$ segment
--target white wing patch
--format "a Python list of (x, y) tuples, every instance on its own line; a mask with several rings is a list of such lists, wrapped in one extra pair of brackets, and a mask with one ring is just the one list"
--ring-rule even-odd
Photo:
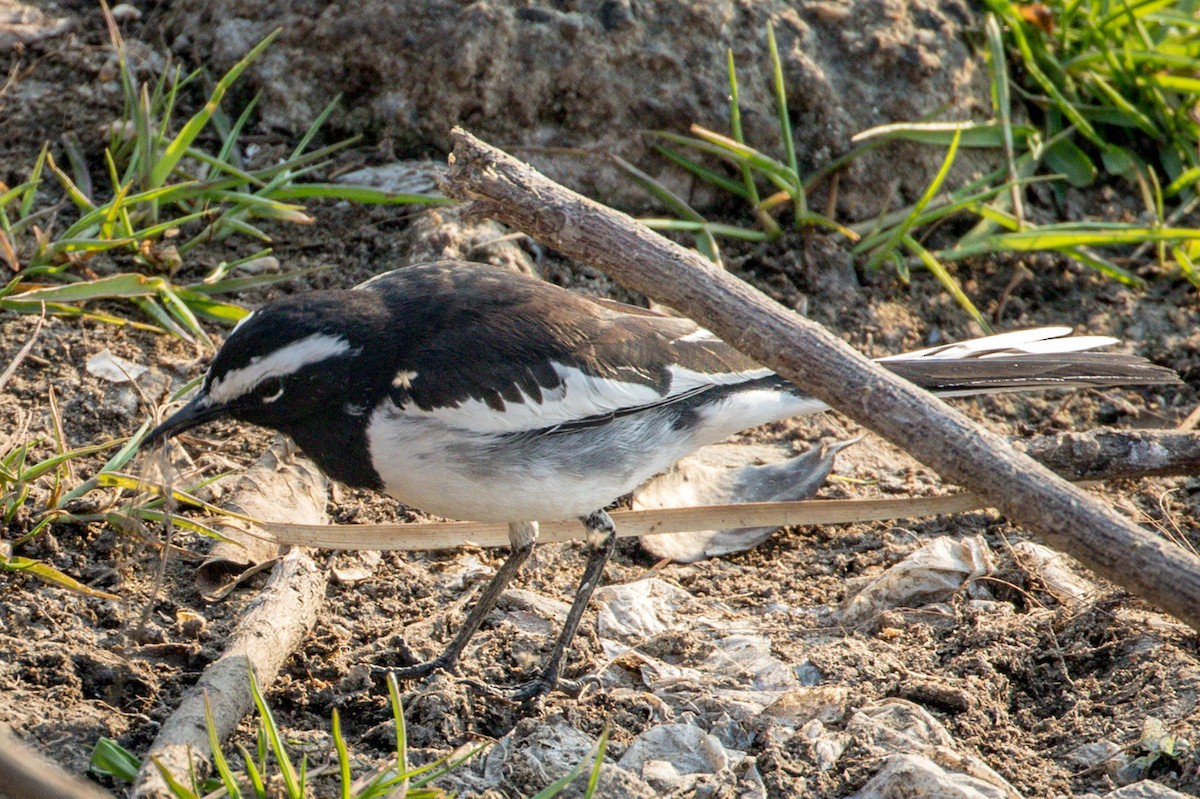
[(291, 374), (306, 366), (348, 353), (353, 349), (344, 337), (325, 334), (314, 334), (289, 344), (267, 355), (253, 358), (247, 366), (231, 370), (212, 380), (208, 387), (208, 394), (216, 403), (227, 403), (250, 392), (265, 379)]
[(686, 335), (676, 340), (683, 342), (706, 341), (719, 341), (720, 339), (707, 329), (700, 327)]
[(561, 380), (561, 385), (553, 389), (543, 389), (541, 403), (522, 392), (522, 402), (505, 402), (503, 411), (494, 410), (482, 400), (467, 400), (453, 407), (440, 407), (425, 411), (413, 405), (403, 408), (403, 414), (438, 420), (451, 427), (478, 433), (499, 433), (538, 430), (625, 410), (659, 403), (706, 386), (737, 384), (769, 375), (771, 370), (764, 368), (738, 373), (706, 374), (678, 367), (668, 368), (672, 378), (669, 390), (664, 395), (651, 386), (589, 375), (577, 368), (555, 363), (553, 367)]

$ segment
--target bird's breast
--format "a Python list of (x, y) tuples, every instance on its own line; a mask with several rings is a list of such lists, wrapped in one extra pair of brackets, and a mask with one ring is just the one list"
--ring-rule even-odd
[(456, 519), (502, 522), (565, 519), (583, 516), (604, 507), (689, 452), (695, 446), (688, 435), (679, 433), (667, 414), (644, 414), (616, 419), (602, 426), (566, 432), (481, 433), (457, 428), (425, 415), (408, 413), (388, 403), (373, 412), (365, 433), (371, 455), (385, 491), (404, 503), (429, 513)]

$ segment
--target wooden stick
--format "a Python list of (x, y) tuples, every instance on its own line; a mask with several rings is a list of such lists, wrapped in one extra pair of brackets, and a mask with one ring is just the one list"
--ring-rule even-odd
[(627, 287), (689, 315), (734, 346), (903, 449), (953, 483), (964, 486), (1051, 545), (1070, 554), (1100, 574), (1200, 630), (1200, 558), (1146, 532), (1097, 499), (1059, 477), (951, 407), (874, 364), (818, 324), (796, 314), (692, 252), (652, 232), (628, 217), (565, 189), (514, 158), (457, 129), (453, 133), (455, 147), (444, 189), (449, 196), (473, 202), (475, 212), (504, 222), (568, 256), (599, 267)]
[(114, 799), (113, 795), (85, 779), (65, 771), (61, 766), (45, 757), (0, 726), (0, 796), (16, 799)]
[(1068, 480), (1078, 481), (1089, 480), (1134, 479), (1164, 476), (1191, 476), (1200, 474), (1200, 433), (1177, 430), (1153, 430), (1131, 431), (1103, 430), (1040, 436), (1025, 442), (1013, 442), (1028, 455)]
[[(155, 758), (181, 780), (193, 765), (202, 773), (207, 767), (209, 744), (205, 719), (204, 699), (207, 694), (218, 739), (224, 741), (253, 706), (248, 673), (252, 668), (265, 693), (284, 663), (312, 629), (325, 598), (327, 575), (303, 548), (295, 548), (277, 562), (264, 589), (247, 608), (218, 659), (211, 663), (159, 730), (146, 756), (130, 795), (136, 799), (167, 799), (172, 796), (151, 758)], [(278, 443), (244, 474), (242, 490), (234, 494), (230, 502), (243, 507), (262, 498), (263, 493), (272, 489), (276, 498), (275, 515), (324, 519), (327, 483), (311, 465), (292, 465), (276, 450)]]

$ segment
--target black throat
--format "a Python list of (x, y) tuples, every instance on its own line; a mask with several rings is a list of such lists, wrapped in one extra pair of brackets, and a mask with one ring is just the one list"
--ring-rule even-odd
[(350, 487), (380, 490), (384, 488), (381, 478), (372, 466), (366, 435), (368, 415), (354, 415), (343, 409), (329, 414), (318, 414), (288, 425), (281, 431), (290, 436), (305, 454), (314, 461), (325, 475)]

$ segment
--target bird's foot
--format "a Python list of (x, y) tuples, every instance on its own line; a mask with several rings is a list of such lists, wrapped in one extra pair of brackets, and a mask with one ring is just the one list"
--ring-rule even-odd
[(573, 698), (579, 698), (588, 686), (597, 682), (593, 676), (577, 680), (558, 678), (544, 672), (530, 680), (510, 686), (498, 686), (471, 679), (463, 679), (458, 682), (477, 694), (485, 697), (515, 704), (527, 704), (539, 699), (554, 691), (559, 691)]
[(511, 686), (498, 686), (475, 680), (463, 680), (459, 682), (474, 692), (485, 697), (515, 704), (527, 704), (539, 699), (557, 688), (569, 693), (573, 682), (553, 679), (542, 674), (530, 680)]
[(414, 680), (423, 678), (437, 671), (443, 670), (453, 672), (457, 669), (457, 653), (448, 651), (432, 659), (421, 661), (403, 638), (397, 638), (395, 645), (400, 657), (412, 665), (397, 667), (382, 667), (383, 670), (395, 675), (398, 680)]

